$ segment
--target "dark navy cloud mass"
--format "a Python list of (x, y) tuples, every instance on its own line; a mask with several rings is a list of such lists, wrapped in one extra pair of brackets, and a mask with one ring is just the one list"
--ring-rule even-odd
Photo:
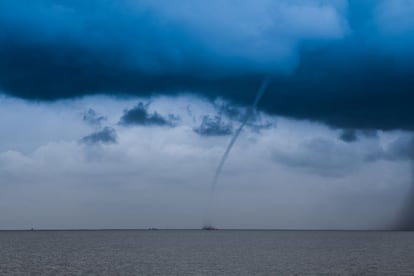
[(323, 122), (335, 127), (347, 129), (414, 129), (414, 109), (410, 106), (414, 100), (414, 63), (413, 59), (414, 33), (414, 2), (401, 0), (358, 1), (354, 0), (310, 0), (276, 1), (264, 0), (192, 1), (188, 0), (92, 1), (39, 0), (35, 1), (0, 1), (0, 90), (10, 95), (27, 99), (50, 100), (100, 93), (115, 95), (132, 95), (145, 96), (159, 93), (174, 94), (185, 92), (194, 93), (209, 99), (221, 97), (242, 105), (251, 104), (262, 77), (272, 75), (272, 84), (258, 107), (267, 113)]
[(357, 141), (358, 138), (356, 133), (355, 130), (351, 129), (345, 129), (347, 130), (343, 130), (339, 137), (342, 141), (350, 143)]
[(163, 116), (156, 112), (150, 113), (148, 110), (149, 103), (145, 104), (141, 102), (134, 107), (130, 109), (125, 110), (119, 122), (120, 125), (127, 126), (141, 125), (142, 126), (166, 126), (173, 127), (179, 119), (176, 115), (170, 114), (167, 116)]

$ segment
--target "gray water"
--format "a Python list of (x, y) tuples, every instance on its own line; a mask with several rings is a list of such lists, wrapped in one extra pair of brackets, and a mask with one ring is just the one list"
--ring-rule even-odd
[(414, 232), (295, 231), (192, 231), (188, 230), (164, 231), (8, 231), (0, 232), (0, 275), (7, 275), (414, 275)]

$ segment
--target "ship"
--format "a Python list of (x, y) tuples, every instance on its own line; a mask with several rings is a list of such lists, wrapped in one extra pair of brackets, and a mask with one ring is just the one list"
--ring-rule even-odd
[(205, 225), (203, 228), (202, 226), (202, 230), (209, 230), (207, 231), (215, 230), (219, 230), (211, 225)]

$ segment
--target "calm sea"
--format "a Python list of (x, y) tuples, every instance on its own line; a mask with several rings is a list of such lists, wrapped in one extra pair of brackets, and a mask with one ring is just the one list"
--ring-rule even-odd
[(195, 231), (188, 230), (150, 231), (129, 231), (0, 231), (0, 275), (7, 275), (414, 275), (414, 232), (314, 231)]

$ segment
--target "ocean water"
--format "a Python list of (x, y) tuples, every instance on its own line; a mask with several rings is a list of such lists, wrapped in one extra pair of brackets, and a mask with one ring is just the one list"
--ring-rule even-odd
[(0, 231), (0, 275), (414, 275), (414, 232), (331, 231), (198, 231), (194, 230), (118, 231)]

